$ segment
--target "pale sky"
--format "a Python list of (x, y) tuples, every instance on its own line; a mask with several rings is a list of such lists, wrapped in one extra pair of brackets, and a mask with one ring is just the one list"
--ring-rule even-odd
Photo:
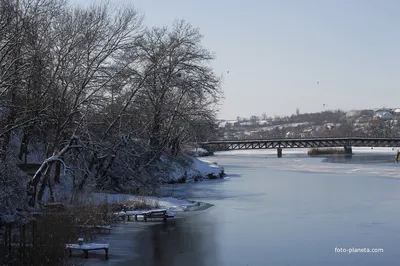
[[(203, 46), (214, 52), (217, 58), (212, 64), (217, 75), (224, 74), (223, 87), (225, 98), (218, 118), (234, 119), (238, 116), (247, 117), (265, 112), (268, 116), (293, 114), (299, 108), (301, 113), (320, 111), (324, 109), (353, 109), (387, 107), (400, 107), (400, 1), (394, 0), (209, 0), (109, 0), (115, 5), (132, 4), (145, 15), (144, 25), (155, 26), (171, 25), (175, 19), (184, 19), (200, 29), (204, 37)], [(100, 0), (71, 0), (73, 4), (100, 2)]]

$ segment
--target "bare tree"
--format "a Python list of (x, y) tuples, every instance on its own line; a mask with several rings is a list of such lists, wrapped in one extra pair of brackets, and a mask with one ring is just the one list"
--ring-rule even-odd
[(259, 117), (258, 117), (254, 115), (250, 117), (250, 121), (253, 125), (257, 124), (258, 120), (259, 122)]
[(214, 121), (217, 103), (221, 96), (219, 85), (219, 80), (208, 65), (214, 57), (210, 52), (200, 46), (202, 37), (198, 29), (194, 28), (184, 21), (176, 21), (171, 31), (166, 28), (154, 28), (146, 31), (144, 36), (137, 44), (145, 66), (144, 71), (150, 71), (150, 77), (146, 83), (146, 87), (141, 98), (148, 107), (144, 107), (145, 112), (148, 117), (146, 125), (150, 146), (156, 149), (170, 145), (176, 147), (176, 143), (181, 143), (189, 133), (193, 121), (197, 120)]
[[(124, 71), (124, 66), (115, 66), (115, 59), (133, 40), (140, 31), (141, 18), (134, 9), (127, 9), (114, 14), (109, 9), (106, 5), (85, 9), (77, 9), (73, 11), (66, 9), (57, 16), (53, 26), (54, 30), (53, 37), (54, 42), (51, 48), (51, 66), (45, 92), (52, 103), (51, 107), (47, 109), (47, 118), (43, 123), (46, 127), (47, 134), (46, 157), (53, 158), (52, 154), (58, 154), (58, 158), (63, 156), (68, 145), (68, 135), (72, 134), (71, 130), (77, 122), (81, 120), (85, 113), (94, 112), (108, 99), (107, 90), (110, 83)], [(61, 158), (55, 160), (46, 159), (32, 180), (30, 190), (32, 197), (31, 204), (35, 204), (36, 188), (40, 178), (44, 176), (39, 194), (39, 202), (48, 181), (48, 175), (51, 171), (52, 164), (56, 163), (55, 181), (59, 180)], [(108, 135), (109, 128), (104, 135)]]
[(263, 114), (262, 112), (261, 119), (265, 121), (266, 119), (267, 121), (268, 117), (266, 113), (264, 112)]
[[(113, 11), (108, 4), (83, 8), (70, 8), (65, 1), (53, 0), (0, 0), (0, 133), (1, 163), (14, 171), (5, 171), (0, 178), (5, 183), (1, 188), (15, 196), (23, 185), (30, 205), (35, 207), (47, 199), (58, 200), (61, 187), (70, 183), (73, 191), (83, 190), (90, 185), (96, 189), (107, 189), (122, 190), (143, 187), (150, 190), (159, 183), (163, 169), (162, 156), (178, 156), (183, 144), (207, 139), (215, 130), (216, 114), (221, 97), (220, 78), (215, 75), (210, 65), (215, 56), (201, 45), (202, 36), (198, 29), (183, 21), (176, 21), (171, 28), (143, 28), (141, 15), (133, 8)], [(16, 177), (25, 173), (17, 168), (25, 169), (30, 164), (38, 166), (32, 177), (26, 177), (27, 182), (16, 182)], [(13, 184), (14, 189), (9, 189), (7, 184)]]

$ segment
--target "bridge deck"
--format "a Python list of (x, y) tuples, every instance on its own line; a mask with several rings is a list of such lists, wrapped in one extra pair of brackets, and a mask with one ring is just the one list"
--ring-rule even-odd
[(200, 143), (200, 146), (208, 151), (223, 151), (230, 150), (253, 149), (271, 149), (294, 148), (312, 148), (335, 147), (400, 147), (400, 138), (308, 138), (306, 139), (281, 139), (247, 140), (230, 140), (212, 141)]

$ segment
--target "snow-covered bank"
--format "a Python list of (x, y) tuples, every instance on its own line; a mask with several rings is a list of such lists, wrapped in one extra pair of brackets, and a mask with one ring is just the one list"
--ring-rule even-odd
[[(127, 204), (142, 201), (151, 206), (157, 206), (160, 208), (165, 208), (172, 211), (179, 211), (198, 210), (204, 208), (207, 204), (199, 202), (190, 202), (186, 200), (173, 197), (138, 196), (129, 194), (96, 193), (90, 193), (90, 195), (85, 202), (97, 204), (104, 203), (112, 204), (119, 203), (125, 203)], [(189, 163), (185, 164), (176, 161), (172, 161), (170, 166), (173, 170), (169, 174), (169, 179), (178, 180), (185, 176), (185, 182), (196, 181), (197, 178), (210, 178), (210, 175), (218, 178), (225, 169), (214, 162), (211, 162), (206, 160), (193, 157), (186, 157)]]
[(212, 162), (202, 158), (201, 159), (197, 158), (193, 158), (193, 167), (195, 172), (197, 172), (202, 175), (213, 174), (217, 175), (224, 169), (215, 162)]
[(202, 148), (196, 148), (192, 151), (193, 155), (193, 156), (197, 157), (210, 156), (214, 154), (213, 152), (210, 152)]
[(169, 175), (169, 178), (173, 180), (178, 180), (184, 178), (186, 182), (195, 181), (201, 178), (209, 178), (209, 176), (218, 177), (223, 173), (224, 169), (220, 166), (214, 162), (209, 161), (202, 158), (190, 157), (186, 157), (189, 163), (186, 165), (179, 163), (172, 162), (172, 171)]
[(164, 197), (142, 196), (138, 196), (126, 194), (119, 194), (97, 193), (92, 193), (88, 200), (91, 203), (99, 204), (102, 203), (114, 204), (115, 203), (127, 203), (137, 201), (144, 201), (151, 205), (157, 205), (161, 208), (165, 208), (172, 211), (185, 211), (189, 209), (192, 209), (196, 207), (200, 207), (201, 203), (197, 202), (189, 202), (189, 201), (172, 197)]

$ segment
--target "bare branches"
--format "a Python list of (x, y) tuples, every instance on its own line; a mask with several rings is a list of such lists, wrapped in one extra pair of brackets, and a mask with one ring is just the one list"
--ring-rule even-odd
[[(134, 8), (115, 10), (107, 4), (85, 8), (69, 8), (64, 0), (0, 0), (0, 133), (1, 155), (9, 155), (20, 163), (29, 164), (34, 160), (38, 167), (30, 180), (28, 196), (32, 207), (45, 196), (46, 189), (51, 187), (50, 198), (57, 199), (57, 187), (70, 185), (70, 189), (100, 188), (119, 189), (135, 186), (151, 188), (160, 181), (155, 171), (162, 162), (159, 158), (164, 154), (177, 154), (181, 143), (199, 138), (204, 135), (203, 127), (213, 123), (218, 101), (222, 97), (219, 78), (213, 73), (210, 63), (214, 58), (213, 54), (201, 46), (202, 36), (199, 30), (184, 21), (176, 21), (171, 28), (143, 28), (142, 17)], [(38, 184), (41, 190), (37, 194)]]
[(152, 108), (147, 110), (152, 113), (149, 118), (151, 125), (149, 135), (151, 145), (159, 145), (177, 138), (184, 132), (190, 130), (191, 120), (209, 119), (211, 112), (215, 112), (216, 105), (221, 96), (219, 80), (208, 66), (213, 57), (209, 51), (200, 46), (202, 37), (198, 29), (183, 21), (176, 21), (171, 31), (166, 28), (153, 28), (146, 31), (143, 37), (138, 41), (137, 45), (142, 63), (148, 68), (152, 67), (150, 76), (146, 85), (144, 97), (146, 104), (151, 104)]

